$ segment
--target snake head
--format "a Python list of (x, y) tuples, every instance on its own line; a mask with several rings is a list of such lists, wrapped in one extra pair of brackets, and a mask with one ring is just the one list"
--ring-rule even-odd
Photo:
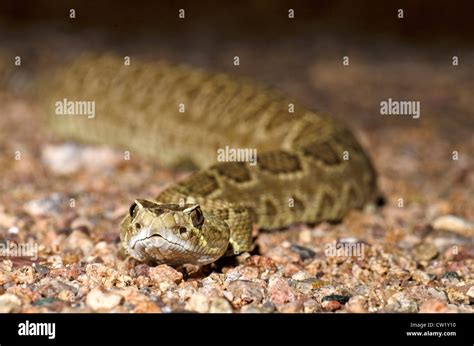
[(122, 222), (121, 240), (125, 251), (133, 257), (142, 261), (147, 261), (151, 260), (172, 265), (180, 265), (188, 263), (201, 265), (211, 263), (224, 254), (228, 247), (230, 233), (228, 225), (210, 214), (202, 211), (199, 204), (163, 204), (148, 200), (138, 199), (130, 206), (128, 214)]

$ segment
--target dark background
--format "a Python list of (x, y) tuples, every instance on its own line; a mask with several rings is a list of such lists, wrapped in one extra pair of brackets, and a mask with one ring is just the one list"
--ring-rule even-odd
[[(474, 1), (377, 1), (373, 0), (357, 1), (344, 0), (338, 1), (283, 0), (197, 1), (114, 1), (110, 0), (88, 1), (41, 0), (29, 1), (1, 1), (0, 6), (0, 22), (4, 25), (4, 29), (19, 33), (32, 28), (38, 29), (38, 25), (74, 32), (81, 30), (94, 28), (112, 33), (132, 35), (146, 32), (152, 35), (163, 30), (170, 34), (184, 34), (192, 26), (193, 30), (209, 30), (209, 34), (216, 36), (226, 35), (235, 39), (247, 36), (269, 37), (292, 34), (307, 30), (327, 30), (343, 33), (373, 33), (414, 42), (420, 40), (427, 40), (436, 45), (449, 39), (457, 43), (472, 44), (474, 23), (472, 16), (474, 12)], [(186, 26), (178, 22), (176, 13), (178, 8), (186, 8), (187, 14)], [(77, 15), (74, 27), (68, 24), (66, 17), (70, 8), (76, 9)], [(406, 11), (402, 26), (394, 14), (399, 7)], [(297, 21), (287, 21), (287, 8), (295, 9)]]

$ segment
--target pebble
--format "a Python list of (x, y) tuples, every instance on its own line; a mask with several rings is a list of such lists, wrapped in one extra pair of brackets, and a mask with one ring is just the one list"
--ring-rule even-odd
[(301, 299), (296, 299), (295, 301), (289, 302), (279, 306), (277, 306), (277, 309), (279, 313), (296, 313), (303, 312), (304, 308), (304, 301)]
[(124, 276), (118, 272), (118, 271), (111, 267), (106, 266), (100, 263), (92, 263), (86, 265), (85, 270), (85, 274), (79, 275), (77, 279), (81, 284), (88, 285), (89, 287), (94, 286), (100, 285), (107, 289), (111, 288), (121, 281), (121, 277)]
[(203, 287), (210, 286), (222, 285), (225, 280), (225, 274), (221, 274), (217, 273), (213, 272), (215, 273), (212, 273), (208, 276), (202, 279), (202, 283)]
[(360, 285), (356, 285), (353, 289), (354, 293), (358, 295), (367, 295), (370, 291), (370, 287), (368, 285), (362, 284), (358, 284)]
[(427, 243), (422, 243), (418, 245), (413, 249), (413, 254), (417, 260), (422, 261), (430, 261), (430, 260), (435, 258), (438, 254), (438, 250), (433, 244)]
[(469, 295), (467, 294), (471, 287), (465, 286), (467, 285), (464, 285), (460, 286), (451, 286), (446, 288), (445, 291), (448, 297), (450, 303), (455, 304), (470, 304), (471, 299)]
[(75, 230), (63, 241), (63, 249), (73, 251), (77, 249), (80, 249), (85, 257), (91, 253), (94, 248), (94, 242), (83, 232), (79, 230)]
[(233, 301), (234, 300), (234, 296), (233, 296), (232, 292), (224, 290), (222, 293), (225, 298), (230, 301)]
[(291, 285), (304, 294), (309, 294), (312, 290), (317, 289), (321, 287), (329, 285), (329, 283), (325, 281), (318, 279), (314, 277), (310, 277), (303, 280), (296, 280), (292, 279), (291, 281)]
[(19, 234), (19, 228), (15, 226), (11, 226), (13, 227), (8, 228), (7, 233), (10, 234), (15, 235)]
[(68, 206), (66, 198), (60, 194), (55, 193), (45, 198), (28, 201), (24, 206), (25, 211), (34, 216), (56, 216), (60, 214), (64, 210), (66, 206)]
[(396, 312), (409, 312), (413, 313), (418, 311), (418, 306), (415, 301), (409, 298), (406, 294), (402, 292), (399, 292), (394, 294), (389, 298), (387, 302), (389, 307), (390, 307)]
[(226, 280), (231, 281), (240, 280), (246, 280), (250, 281), (259, 277), (259, 270), (260, 269), (255, 266), (248, 266), (240, 265), (230, 270), (225, 274), (226, 276)]
[(366, 313), (367, 311), (367, 307), (366, 309), (367, 304), (367, 300), (365, 297), (361, 296), (355, 296), (350, 298), (346, 305), (346, 308), (348, 312), (355, 313)]
[(83, 169), (93, 172), (103, 171), (115, 167), (123, 158), (116, 152), (108, 148), (90, 147), (86, 147), (71, 143), (65, 143), (67, 144), (55, 145), (49, 145), (45, 146), (42, 152), (42, 160), (48, 169), (54, 173), (60, 175), (66, 175), (75, 173)]
[(255, 266), (261, 270), (262, 271), (274, 272), (277, 271), (277, 266), (273, 260), (271, 258), (263, 256), (254, 255), (246, 259), (245, 264), (248, 265)]
[(246, 305), (241, 308), (241, 312), (244, 313), (271, 313), (275, 311), (275, 306), (270, 302), (268, 302), (260, 306), (252, 304)]
[(244, 252), (239, 255), (235, 256), (235, 260), (236, 260), (238, 264), (244, 264), (251, 256), (248, 252)]
[(339, 239), (338, 243), (342, 243), (353, 244), (361, 243), (363, 242), (359, 239), (355, 237), (344, 237)]
[(44, 298), (41, 298), (33, 302), (33, 305), (36, 306), (49, 306), (59, 301), (57, 300), (59, 299), (52, 297), (48, 297)]
[(277, 306), (277, 307), (289, 302), (294, 302), (296, 299), (296, 292), (290, 286), (287, 280), (282, 278), (278, 277), (270, 279), (269, 283), (268, 288), (269, 293), (271, 302)]
[(107, 311), (112, 309), (119, 305), (122, 299), (122, 296), (116, 294), (104, 292), (100, 288), (95, 288), (88, 293), (86, 297), (86, 303), (89, 307), (95, 311)]
[(134, 281), (137, 287), (141, 289), (143, 288), (147, 288), (152, 285), (151, 279), (150, 278), (146, 276), (141, 275), (134, 279)]
[(327, 301), (323, 301), (321, 304), (324, 310), (326, 311), (330, 311), (332, 312), (341, 309), (342, 306), (340, 302), (335, 300), (329, 300)]
[(303, 308), (305, 313), (311, 313), (320, 312), (321, 310), (321, 306), (315, 299), (309, 298), (311, 299), (306, 299), (303, 304)]
[(393, 265), (389, 270), (388, 276), (392, 278), (392, 280), (394, 280), (407, 281), (412, 275), (409, 270), (407, 270), (395, 265)]
[(33, 266), (37, 274), (41, 275), (39, 276), (44, 276), (48, 274), (49, 272), (49, 268), (47, 266), (41, 265), (34, 263)]
[(123, 297), (124, 302), (121, 307), (125, 307), (126, 311), (130, 311), (134, 313), (143, 313), (160, 312), (161, 310), (159, 306), (162, 302), (159, 298), (151, 294), (145, 290), (138, 290), (134, 287), (128, 287), (117, 292), (119, 294)]
[[(1, 285), (2, 286), (6, 285), (6, 284), (11, 282), (13, 280), (13, 276), (12, 273), (4, 271), (0, 271), (0, 289), (2, 289)], [(0, 293), (4, 293), (2, 292), (0, 291)], [(4, 286), (3, 289), (5, 288)]]
[(452, 271), (448, 271), (443, 274), (442, 279), (448, 281), (454, 281), (456, 282), (460, 280), (460, 277), (457, 272)]
[(474, 301), (474, 286), (471, 286), (467, 292), (466, 291), (466, 295), (470, 297), (472, 301), (473, 299)]
[(350, 298), (350, 296), (344, 295), (334, 294), (330, 294), (332, 295), (324, 296), (321, 301), (323, 302), (328, 301), (337, 301), (342, 304), (344, 304), (348, 302)]
[(190, 298), (187, 302), (185, 308), (187, 310), (196, 312), (203, 313), (209, 312), (209, 310), (211, 302), (211, 297), (202, 293), (198, 292), (192, 294)]
[(233, 303), (239, 303), (243, 302), (248, 303), (257, 302), (261, 302), (265, 296), (265, 281), (255, 281), (257, 282), (237, 280), (229, 283), (228, 284), (226, 289), (233, 294)]
[(298, 271), (298, 272), (294, 274), (291, 278), (293, 279), (291, 280), (302, 281), (308, 278), (306, 273), (303, 271)]
[(446, 303), (446, 302), (435, 299), (429, 299), (421, 304), (419, 312), (424, 313), (441, 313), (446, 312), (448, 311), (448, 307)]
[(165, 286), (170, 286), (166, 284), (172, 283), (176, 284), (180, 283), (183, 279), (183, 274), (171, 267), (165, 264), (162, 264), (155, 267), (149, 268), (149, 275), (152, 281), (161, 288)]
[(162, 311), (159, 306), (157, 306), (155, 302), (151, 301), (145, 301), (135, 304), (135, 305), (132, 311), (132, 312), (137, 313), (155, 313), (162, 312)]
[(134, 269), (134, 276), (149, 276), (149, 271), (150, 267), (146, 264), (138, 264)]
[(218, 284), (209, 284), (207, 285), (202, 286), (204, 287), (199, 288), (199, 292), (209, 296), (223, 296), (224, 294), (223, 288), (222, 285)]
[(374, 259), (374, 261), (371, 261), (372, 259), (369, 260), (370, 270), (381, 276), (385, 276), (389, 268), (387, 266), (384, 262)]
[(16, 217), (12, 215), (5, 213), (4, 207), (1, 204), (0, 206), (0, 226), (1, 226), (8, 229), (16, 227), (15, 226)]
[(462, 218), (452, 215), (444, 215), (446, 216), (441, 216), (435, 219), (432, 223), (432, 227), (436, 230), (441, 230), (448, 231), (459, 234), (465, 236), (474, 237), (474, 223), (468, 221)]
[(62, 290), (58, 293), (57, 298), (62, 301), (71, 303), (72, 302), (76, 299), (75, 298), (74, 292), (65, 289), (63, 290)]
[(299, 241), (303, 243), (311, 243), (312, 237), (311, 232), (312, 231), (308, 229), (304, 229), (299, 232), (298, 237)]
[[(297, 263), (287, 263), (284, 267), (283, 272), (283, 276), (287, 277), (292, 276), (298, 273), (299, 272), (301, 272), (301, 266), (296, 264)], [(269, 277), (265, 278), (268, 279), (269, 279)]]
[(416, 281), (425, 284), (427, 284), (435, 278), (435, 276), (429, 274), (421, 270), (415, 270), (412, 274), (412, 278)]
[(292, 244), (290, 248), (293, 251), (297, 253), (300, 257), (302, 261), (303, 261), (314, 258), (316, 254), (314, 251), (306, 247), (296, 244)]
[(7, 293), (0, 296), (0, 313), (6, 313), (19, 312), (21, 308), (21, 302), (19, 298), (15, 295), (13, 294)]
[(300, 292), (304, 294), (308, 294), (313, 290), (313, 286), (311, 283), (302, 281), (292, 280), (290, 284)]
[(80, 230), (87, 234), (90, 230), (94, 227), (92, 223), (89, 219), (82, 217), (77, 217), (79, 218), (75, 218), (71, 223), (70, 228), (74, 230)]
[(181, 301), (187, 301), (193, 294), (197, 292), (197, 282), (195, 281), (186, 281), (182, 283), (178, 286), (178, 288), (177, 293)]
[(36, 273), (33, 267), (29, 266), (23, 266), (23, 267), (19, 269), (14, 272), (15, 277), (15, 281), (19, 284), (32, 284), (35, 282), (36, 278)]
[(446, 294), (443, 290), (434, 288), (433, 287), (429, 287), (427, 290), (428, 295), (434, 298), (434, 299), (442, 301), (447, 302), (448, 299)]
[(75, 172), (79, 170), (81, 166), (80, 157), (80, 147), (76, 145), (69, 143), (61, 145), (48, 145), (43, 149), (42, 154), (42, 160), (47, 167), (53, 172), (57, 174), (70, 174)]
[(233, 311), (232, 307), (228, 300), (224, 298), (220, 297), (216, 297), (211, 300), (209, 311), (211, 313), (232, 313)]

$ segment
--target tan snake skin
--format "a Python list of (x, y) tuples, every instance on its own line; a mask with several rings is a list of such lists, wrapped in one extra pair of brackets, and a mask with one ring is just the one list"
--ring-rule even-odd
[[(169, 187), (154, 200), (136, 200), (122, 223), (121, 241), (126, 253), (139, 260), (151, 260), (177, 265), (185, 263), (207, 264), (226, 254), (235, 254), (250, 250), (252, 245), (252, 224), (265, 229), (281, 228), (299, 222), (314, 224), (325, 220), (338, 221), (352, 208), (361, 208), (376, 193), (376, 177), (370, 160), (349, 130), (331, 118), (311, 111), (254, 82), (221, 74), (208, 74), (200, 70), (182, 66), (173, 67), (163, 63), (134, 61), (127, 67), (123, 59), (112, 56), (80, 58), (43, 83), (39, 96), (51, 115), (50, 124), (63, 136), (91, 143), (113, 145), (150, 158), (170, 167), (192, 164), (201, 169), (187, 179)], [(80, 115), (68, 116), (54, 114), (54, 103), (63, 99), (95, 101), (96, 115), (93, 120)], [(257, 165), (251, 165), (247, 162), (217, 162), (217, 149), (230, 148), (257, 149)], [(294, 112), (289, 112), (289, 103), (294, 104)]]

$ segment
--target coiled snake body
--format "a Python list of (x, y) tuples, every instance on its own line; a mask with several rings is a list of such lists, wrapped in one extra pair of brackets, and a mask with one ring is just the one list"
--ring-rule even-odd
[[(136, 199), (122, 222), (121, 243), (127, 253), (138, 260), (151, 260), (176, 265), (187, 263), (204, 264), (212, 262), (224, 255), (249, 251), (252, 246), (252, 224), (265, 229), (281, 228), (297, 222), (316, 223), (326, 220), (340, 220), (349, 209), (362, 207), (376, 192), (376, 178), (370, 160), (349, 130), (329, 117), (318, 114), (288, 100), (280, 94), (250, 81), (221, 74), (208, 74), (200, 70), (186, 67), (174, 67), (161, 63), (134, 62), (128, 66), (119, 57), (105, 56), (101, 57), (85, 57), (68, 66), (46, 83), (41, 93), (50, 114), (50, 124), (63, 136), (97, 144), (114, 145), (148, 157), (170, 167), (191, 163), (200, 169), (188, 178), (166, 189), (155, 199)], [(96, 115), (94, 119), (83, 116), (59, 116), (54, 113), (54, 103), (63, 99), (95, 101)], [(255, 166), (248, 162), (217, 162), (217, 151), (225, 147), (256, 149), (257, 159)]]

